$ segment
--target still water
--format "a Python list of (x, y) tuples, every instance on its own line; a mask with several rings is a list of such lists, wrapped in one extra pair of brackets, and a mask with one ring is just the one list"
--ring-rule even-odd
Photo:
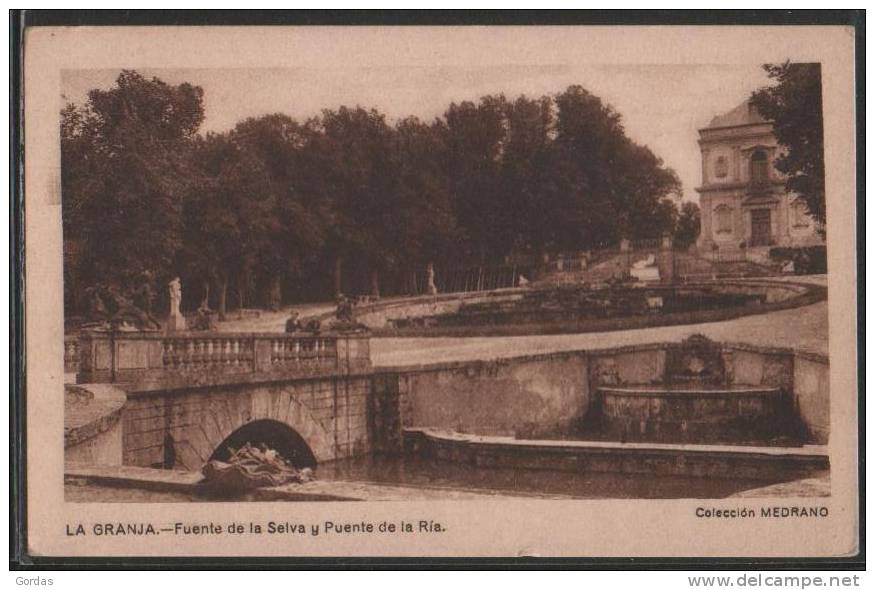
[[(467, 465), (416, 458), (385, 457), (377, 456), (326, 463), (319, 466), (316, 473), (318, 480), (411, 488), (411, 499), (415, 499), (416, 489), (429, 490), (429, 497), (434, 498), (435, 492), (468, 491), (485, 492), (493, 496), (591, 498), (722, 498), (741, 491), (787, 481), (779, 477), (769, 480), (715, 479), (598, 473), (579, 473), (558, 471), (475, 467)], [(210, 500), (194, 494), (161, 492), (136, 489), (67, 485), (64, 491), (68, 502), (185, 502)], [(241, 497), (230, 501), (244, 501), (249, 498)]]
[(788, 480), (779, 477), (769, 480), (720, 479), (609, 473), (584, 473), (560, 471), (502, 468), (486, 468), (456, 463), (409, 457), (404, 458), (375, 456), (362, 459), (338, 461), (320, 466), (318, 473), (320, 479), (370, 482), (370, 483), (499, 492), (507, 495), (522, 496), (564, 496), (580, 498), (714, 498), (725, 497), (744, 490), (766, 486)]

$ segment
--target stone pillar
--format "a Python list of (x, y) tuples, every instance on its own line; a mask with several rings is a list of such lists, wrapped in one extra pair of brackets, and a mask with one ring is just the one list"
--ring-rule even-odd
[(337, 363), (337, 367), (342, 374), (359, 371), (367, 370), (371, 367), (370, 352), (370, 338), (366, 335), (343, 335), (337, 337), (336, 345)]
[(255, 338), (253, 344), (253, 350), (254, 356), (253, 361), (254, 373), (271, 371), (272, 365), (272, 355), (273, 343), (271, 339), (267, 338)]
[(79, 338), (79, 349), (80, 361), (76, 379), (77, 383), (103, 383), (112, 381), (113, 369), (113, 344), (109, 332), (101, 332), (83, 331)]
[(733, 242), (732, 249), (739, 249), (742, 239), (749, 243), (749, 237), (745, 228), (744, 212), (741, 204), (743, 196), (739, 195), (735, 200), (735, 203), (733, 207)]
[(701, 222), (700, 233), (697, 241), (699, 250), (701, 254), (706, 255), (710, 253), (712, 242), (712, 222), (711, 199), (709, 195), (700, 194), (700, 216)]
[(740, 146), (734, 144), (732, 154), (732, 171), (731, 180), (736, 183), (741, 182), (741, 165), (742, 159)]
[(708, 156), (710, 152), (710, 148), (704, 148), (704, 146), (701, 150), (701, 161), (702, 185), (707, 185), (709, 181), (707, 171), (707, 164)]
[(674, 281), (674, 253), (672, 236), (666, 232), (662, 237), (660, 249), (657, 258), (657, 262), (661, 281), (670, 283)]

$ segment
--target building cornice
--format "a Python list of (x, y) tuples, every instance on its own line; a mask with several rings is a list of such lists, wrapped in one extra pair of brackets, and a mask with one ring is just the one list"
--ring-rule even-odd
[[(762, 187), (754, 187), (748, 182), (736, 183), (706, 184), (693, 189), (700, 193), (728, 191), (744, 191), (751, 194), (762, 192)], [(770, 187), (767, 191), (777, 187), (784, 187), (784, 180), (774, 179), (770, 179), (769, 183), (764, 187)]]

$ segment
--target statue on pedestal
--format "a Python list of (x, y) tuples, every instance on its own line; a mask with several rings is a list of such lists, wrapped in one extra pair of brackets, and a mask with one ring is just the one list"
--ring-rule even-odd
[(180, 306), (182, 297), (181, 282), (178, 276), (168, 283), (170, 306), (170, 314), (168, 318), (167, 327), (168, 331), (183, 331), (187, 329), (186, 321), (180, 310)]
[(426, 273), (427, 277), (427, 291), (429, 295), (437, 295), (438, 291), (435, 282), (435, 273), (433, 263), (429, 263), (427, 267)]

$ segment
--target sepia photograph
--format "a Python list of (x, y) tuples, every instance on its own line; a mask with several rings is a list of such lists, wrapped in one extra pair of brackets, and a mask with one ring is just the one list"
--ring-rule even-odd
[[(786, 63), (720, 67), (627, 66), (532, 72), (511, 66), (483, 71), (368, 71), (339, 104), (334, 90), (355, 77), (351, 71), (227, 70), (189, 71), (63, 71), (61, 127), (65, 337), (65, 498), (74, 501), (153, 501), (477, 498), (480, 494), (626, 498), (829, 495), (829, 382), (822, 113), (820, 64)], [(679, 90), (642, 95), (629, 79)], [(393, 81), (400, 86), (397, 99), (370, 94)], [(592, 81), (631, 115), (577, 82)], [(729, 83), (735, 95), (716, 93)]]
[[(60, 458), (44, 465), (63, 517), (50, 526), (70, 555), (90, 539), (102, 553), (153, 551), (132, 543), (215, 540), (190, 552), (260, 551), (258, 534), (351, 537), (396, 529), (411, 536), (423, 554), (504, 555), (509, 549), (473, 535), (466, 543), (445, 540), (466, 521), (546, 517), (564, 520), (580, 509), (625, 519), (626, 510), (673, 506), (695, 527), (737, 526), (713, 554), (745, 554), (744, 525), (809, 528), (774, 550), (792, 554), (835, 555), (852, 549), (856, 516), (856, 346), (847, 327), (855, 300), (853, 134), (850, 155), (828, 141), (854, 114), (835, 108), (854, 98), (853, 40), (838, 27), (811, 51), (791, 51), (791, 35), (692, 29), (686, 38), (705, 52), (701, 60), (672, 57), (672, 31), (644, 30), (633, 54), (616, 60), (607, 49), (621, 31), (565, 29), (550, 52), (548, 28), (359, 29), (277, 27), (271, 32), (230, 29), (226, 48), (209, 57), (166, 57), (160, 41), (211, 50), (200, 32), (106, 30), (121, 39), (119, 53), (100, 60), (61, 59), (39, 123), (54, 143), (47, 196), (53, 245), (40, 272), (53, 305), (45, 351), (63, 352), (63, 373), (27, 395), (49, 400), (64, 440), (40, 422), (38, 438)], [(583, 547), (568, 536), (546, 544), (542, 532), (508, 537), (517, 554), (572, 555)], [(250, 538), (220, 539), (247, 506), (271, 517), (242, 519)], [(335, 49), (322, 63), (295, 52), (295, 44)], [(815, 540), (817, 527), (839, 527), (829, 550)], [(311, 516), (344, 505), (358, 518)], [(346, 554), (340, 544), (292, 553)], [(643, 531), (656, 544), (661, 527), (644, 519)], [(667, 41), (653, 60), (645, 37)], [(501, 53), (515, 35), (529, 48)], [(258, 48), (239, 61), (226, 57), (243, 47)], [(388, 542), (374, 554), (406, 554)], [(545, 52), (534, 64), (532, 46)]]

